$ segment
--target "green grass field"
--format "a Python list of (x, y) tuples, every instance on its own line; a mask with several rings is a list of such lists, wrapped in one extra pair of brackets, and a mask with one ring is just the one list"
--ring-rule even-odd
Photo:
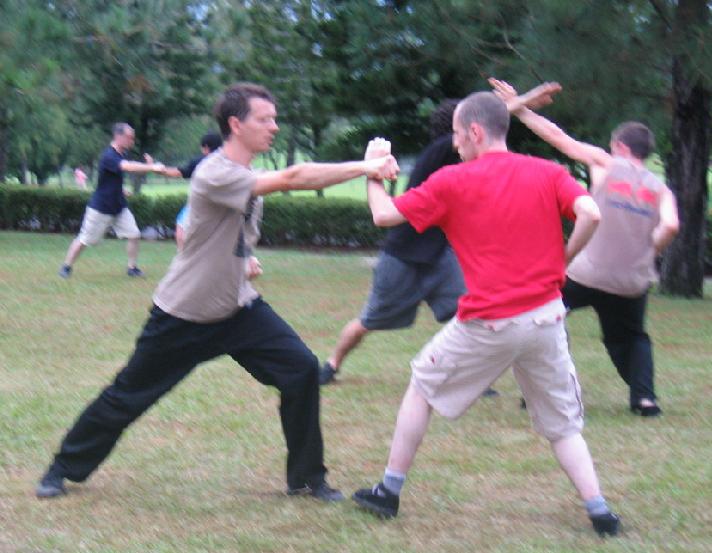
[[(350, 501), (334, 505), (283, 495), (285, 449), (277, 415), (278, 395), (257, 383), (228, 357), (203, 365), (129, 429), (105, 464), (84, 485), (70, 485), (71, 495), (51, 502), (34, 499), (33, 488), (68, 426), (125, 361), (147, 315), (152, 292), (175, 252), (172, 243), (142, 242), (139, 262), (149, 277), (135, 281), (126, 277), (124, 243), (109, 240), (84, 252), (68, 282), (55, 275), (72, 237), (2, 232), (0, 242), (0, 552), (342, 552), (608, 552), (712, 552), (712, 386), (710, 376), (712, 349), (712, 306), (710, 299), (691, 301), (651, 295), (649, 330), (654, 340), (658, 390), (665, 415), (657, 420), (644, 420), (627, 413), (627, 391), (606, 356), (592, 312), (574, 313), (568, 324), (586, 406), (587, 436), (608, 500), (624, 519), (622, 536), (604, 542), (595, 536), (569, 482), (556, 464), (544, 439), (533, 433), (510, 373), (497, 382), (501, 397), (481, 401), (456, 423), (435, 417), (405, 487), (399, 518), (386, 523), (356, 509)], [(339, 383), (322, 391), (322, 418), (330, 482), (348, 493), (381, 477), (400, 397), (409, 379), (408, 361), (439, 327), (424, 307), (413, 329), (373, 334), (347, 361)], [(259, 251), (265, 271), (257, 287), (323, 360), (333, 345), (342, 325), (358, 313), (369, 286), (370, 270), (366, 255), (267, 250)]]

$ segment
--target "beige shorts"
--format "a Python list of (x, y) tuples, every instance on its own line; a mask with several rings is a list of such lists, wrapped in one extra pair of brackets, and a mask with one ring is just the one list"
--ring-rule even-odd
[(472, 320), (463, 322), (453, 319), (424, 347), (411, 363), (413, 383), (437, 412), (448, 418), (456, 418), (463, 414), (493, 382), (511, 366), (525, 400), (535, 430), (553, 441), (579, 433), (583, 427), (583, 411), (580, 388), (569, 352), (564, 322), (565, 308), (561, 300), (557, 299), (538, 308), (511, 318), (496, 320)]
[(140, 231), (136, 223), (134, 216), (128, 208), (123, 208), (121, 212), (116, 215), (110, 215), (104, 214), (87, 206), (80, 231), (78, 237), (79, 241), (86, 246), (96, 245), (104, 236), (109, 227), (112, 227), (117, 237), (131, 239), (140, 238)]

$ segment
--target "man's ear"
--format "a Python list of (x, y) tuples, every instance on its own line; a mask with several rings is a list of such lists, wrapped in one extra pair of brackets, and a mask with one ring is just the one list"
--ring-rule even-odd
[(229, 116), (228, 119), (228, 124), (233, 134), (238, 135), (240, 134), (241, 127), (241, 123), (242, 123), (237, 116)]

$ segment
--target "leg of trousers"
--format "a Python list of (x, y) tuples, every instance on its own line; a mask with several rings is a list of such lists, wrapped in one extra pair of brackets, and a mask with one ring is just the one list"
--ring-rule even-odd
[(199, 363), (216, 356), (220, 353), (214, 338), (220, 334), (220, 328), (215, 325), (200, 325), (175, 318), (154, 307), (141, 335), (137, 341), (135, 350), (128, 363), (117, 375), (113, 383), (104, 389), (79, 417), (64, 439), (52, 465), (51, 470), (73, 481), (84, 481), (110, 453), (124, 430), (128, 426), (182, 379)]
[(319, 407), (318, 360), (289, 325), (275, 313), (267, 303), (257, 299), (249, 309), (242, 309), (236, 317), (239, 321), (233, 328), (228, 338), (229, 354), (260, 382), (277, 388), (281, 395), (279, 411), (288, 452), (286, 469), (288, 487), (300, 488), (306, 485), (314, 486), (323, 481), (327, 471), (323, 463), (323, 443), (319, 417)]
[(563, 293), (565, 304), (571, 309), (592, 305), (598, 316), (605, 347), (620, 376), (630, 388), (630, 406), (637, 406), (642, 398), (655, 399), (654, 386), (654, 370), (651, 341), (644, 329), (645, 312), (647, 304), (647, 293), (640, 297), (632, 298), (620, 296), (584, 286), (568, 278)]
[(604, 344), (620, 375), (630, 388), (630, 406), (637, 406), (642, 398), (654, 400), (656, 396), (654, 390), (654, 369), (651, 340), (644, 329), (644, 320), (647, 301), (647, 293), (638, 298), (629, 298), (601, 292), (601, 298), (597, 301), (595, 306), (600, 318)]

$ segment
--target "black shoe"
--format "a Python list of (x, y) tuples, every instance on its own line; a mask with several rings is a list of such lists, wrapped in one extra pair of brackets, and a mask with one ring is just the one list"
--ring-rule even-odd
[(594, 529), (600, 537), (605, 537), (606, 535), (615, 536), (619, 532), (620, 520), (616, 514), (610, 512), (602, 515), (589, 516)]
[(523, 410), (527, 410), (527, 407), (525, 399), (523, 397), (521, 398), (520, 399), (520, 408)]
[(656, 417), (662, 414), (662, 410), (659, 406), (655, 405), (647, 406), (635, 405), (637, 406), (631, 406), (630, 409), (634, 414), (639, 415), (643, 417)]
[(131, 267), (127, 269), (127, 275), (130, 277), (145, 277), (145, 275), (143, 271), (137, 267)]
[(500, 395), (498, 391), (490, 387), (489, 387), (482, 393), (482, 397), (497, 397)]
[(62, 266), (58, 272), (58, 275), (62, 278), (67, 279), (71, 277), (72, 271), (72, 267), (68, 265), (62, 265)]
[(64, 477), (57, 475), (50, 470), (41, 479), (36, 488), (36, 496), (39, 498), (51, 498), (66, 494), (67, 492), (64, 483)]
[(353, 494), (352, 498), (359, 506), (376, 515), (385, 518), (392, 518), (397, 515), (399, 507), (399, 496), (387, 490), (381, 481), (371, 489), (360, 489)]
[(335, 381), (336, 370), (327, 360), (319, 370), (319, 385), (326, 385)]
[(292, 496), (304, 496), (308, 495), (325, 502), (336, 502), (344, 500), (344, 496), (339, 490), (332, 488), (323, 480), (321, 483), (313, 487), (306, 485), (301, 488), (289, 488), (287, 491), (287, 495)]

